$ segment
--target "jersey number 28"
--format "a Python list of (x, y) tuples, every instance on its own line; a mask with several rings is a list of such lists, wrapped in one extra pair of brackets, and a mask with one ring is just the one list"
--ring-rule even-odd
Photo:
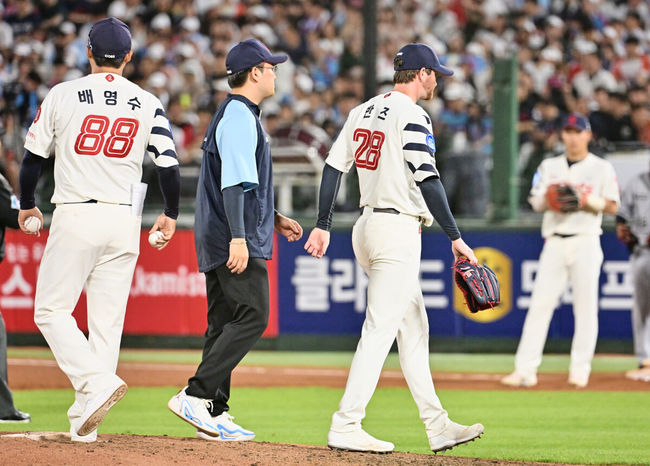
[(379, 159), (381, 155), (381, 148), (385, 139), (385, 134), (380, 131), (373, 131), (363, 128), (357, 128), (353, 134), (353, 141), (362, 141), (355, 152), (355, 163), (358, 168), (364, 168), (370, 170), (376, 170)]
[(138, 120), (131, 118), (119, 118), (115, 120), (110, 130), (110, 134), (106, 139), (106, 133), (110, 125), (110, 121), (108, 117), (101, 115), (89, 115), (83, 120), (80, 131), (76, 139), (74, 148), (76, 153), (80, 155), (97, 155), (103, 149), (104, 155), (108, 157), (121, 158), (126, 157), (129, 153), (133, 145), (135, 135), (137, 134), (139, 124)]

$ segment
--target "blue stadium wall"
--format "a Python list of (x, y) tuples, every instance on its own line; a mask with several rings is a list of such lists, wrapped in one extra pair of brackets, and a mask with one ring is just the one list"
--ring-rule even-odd
[[(430, 335), (460, 337), (486, 336), (495, 337), (519, 337), (528, 307), (543, 240), (538, 232), (481, 232), (464, 234), (464, 238), (474, 249), (479, 259), (494, 269), (498, 275), (502, 291), (502, 304), (496, 309), (470, 314), (453, 282), (451, 266), (453, 261), (448, 238), (440, 232), (422, 234), (422, 258), (420, 279), (430, 324)], [(319, 260), (306, 255), (303, 248), (304, 242), (289, 243), (281, 239), (277, 244), (279, 308), (279, 335), (301, 334), (358, 335), (362, 326), (366, 301), (367, 277), (354, 260), (350, 232), (333, 232), (327, 256)], [(624, 339), (631, 338), (630, 309), (632, 301), (632, 292), (627, 251), (611, 231), (601, 237), (605, 260), (601, 269), (599, 304), (600, 338)], [(549, 329), (549, 338), (572, 337), (573, 321), (570, 286), (565, 291), (556, 310)]]

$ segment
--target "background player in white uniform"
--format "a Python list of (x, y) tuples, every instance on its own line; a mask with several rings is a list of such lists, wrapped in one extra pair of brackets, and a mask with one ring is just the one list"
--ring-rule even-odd
[(640, 174), (630, 181), (623, 191), (621, 205), (617, 215), (617, 234), (619, 239), (627, 244), (630, 250), (631, 271), (633, 283), (633, 299), (632, 318), (634, 349), (641, 368), (628, 371), (626, 376), (632, 379), (650, 382), (650, 172)]
[[(540, 165), (534, 177), (529, 201), (536, 211), (545, 211), (542, 226), (542, 235), (545, 241), (539, 260), (539, 265), (530, 304), (515, 359), (515, 372), (503, 378), (501, 383), (511, 386), (534, 386), (537, 382), (537, 370), (540, 364), (550, 322), (561, 295), (570, 281), (572, 287), (575, 327), (571, 350), (571, 358), (568, 383), (580, 389), (587, 385), (598, 334), (598, 290), (600, 271), (603, 255), (600, 243), (602, 213), (615, 214), (619, 204), (619, 190), (615, 171), (610, 163), (588, 152), (588, 144), (592, 136), (588, 119), (581, 114), (571, 114), (566, 118), (561, 135), (566, 150), (565, 154), (544, 160)], [(545, 197), (548, 186), (558, 183), (571, 184), (580, 194), (580, 208), (574, 212), (563, 213), (549, 210)]]
[[(141, 180), (143, 158), (147, 150), (157, 166), (166, 206), (151, 230), (164, 233), (159, 246), (165, 246), (175, 232), (180, 188), (178, 164), (167, 118), (159, 99), (122, 77), (123, 68), (131, 57), (131, 37), (127, 25), (110, 17), (97, 22), (90, 31), (87, 51), (93, 72), (85, 77), (57, 85), (49, 92), (27, 134), (24, 159), (20, 174), (21, 195), (20, 228), (27, 233), (24, 223), (29, 216), (43, 217), (34, 202), (34, 192), (43, 161), (55, 152), (55, 190), (51, 201), (56, 204), (49, 236), (40, 267), (35, 298), (35, 321), (48, 343), (59, 365), (69, 378), (76, 392), (75, 402), (68, 412), (73, 440), (90, 442), (96, 439), (96, 428), (108, 411), (126, 392), (126, 384), (115, 374), (125, 311), (134, 269), (139, 251), (141, 212), (132, 193)], [(86, 285), (89, 335), (87, 340), (77, 326), (72, 313), (84, 285)]]
[(393, 342), (397, 338), (401, 367), (417, 406), (433, 451), (441, 451), (475, 439), (483, 432), (483, 425), (463, 426), (450, 420), (435, 392), (429, 366), (428, 321), (419, 282), (421, 247), (421, 225), (431, 225), (433, 215), (452, 241), (453, 256), (464, 256), (476, 263), (475, 255), (462, 239), (451, 214), (435, 163), (435, 143), (430, 119), (425, 111), (415, 103), (419, 99), (432, 100), (437, 82), (436, 73), (451, 75), (453, 71), (441, 65), (433, 50), (425, 44), (409, 44), (402, 48), (394, 60), (394, 91), (377, 96), (352, 110), (326, 161), (319, 199), (319, 219), (305, 246), (308, 253), (320, 258), (327, 250), (335, 195), (342, 175), (355, 162), (359, 176), (361, 215), (353, 228), (352, 237), (355, 256), (369, 277), (367, 310), (361, 336), (351, 367), (345, 391), (338, 410), (333, 416), (327, 442), (330, 447), (349, 450), (384, 452), (393, 450), (393, 443), (376, 439), (362, 429), (361, 422), (378, 381), (383, 364)]

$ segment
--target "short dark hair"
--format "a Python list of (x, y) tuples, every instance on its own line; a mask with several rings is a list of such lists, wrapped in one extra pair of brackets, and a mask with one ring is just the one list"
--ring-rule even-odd
[(232, 75), (227, 78), (227, 82), (231, 89), (237, 88), (243, 86), (246, 82), (248, 75), (252, 70), (253, 67), (243, 70), (238, 72)]
[[(393, 79), (393, 84), (405, 83), (409, 83), (415, 79), (420, 70), (401, 70), (395, 72)], [(426, 68), (427, 74), (431, 74), (432, 70)]]
[(100, 57), (93, 55), (93, 58), (98, 67), (108, 67), (118, 69), (121, 67), (126, 57), (114, 58), (108, 58)]

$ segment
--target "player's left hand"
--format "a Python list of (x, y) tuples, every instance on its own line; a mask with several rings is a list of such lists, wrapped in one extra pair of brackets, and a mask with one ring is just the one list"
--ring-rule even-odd
[(158, 243), (163, 245), (156, 248), (160, 250), (167, 246), (174, 234), (176, 229), (176, 220), (166, 216), (163, 212), (156, 220), (149, 232), (151, 234), (156, 231), (161, 231), (163, 235), (163, 239)]
[(298, 240), (302, 237), (303, 233), (303, 229), (298, 222), (292, 219), (286, 217), (281, 214), (276, 212), (274, 218), (274, 230), (278, 233), (286, 237), (290, 243)]
[(466, 257), (470, 262), (470, 263), (475, 265), (479, 262), (472, 249), (466, 244), (462, 238), (458, 238), (452, 242), (452, 252), (454, 256), (455, 260), (462, 256)]
[(314, 228), (311, 233), (304, 247), (305, 250), (314, 257), (321, 258), (326, 252), (329, 245), (330, 239), (330, 232), (319, 228)]
[(43, 220), (43, 216), (41, 212), (37, 207), (32, 207), (34, 208), (23, 210), (19, 210), (18, 217), (18, 222), (20, 230), (26, 234), (31, 235), (40, 236), (40, 229), (34, 232), (29, 231), (24, 224), (25, 220), (32, 216), (36, 217), (40, 220), (41, 228), (44, 224)]

